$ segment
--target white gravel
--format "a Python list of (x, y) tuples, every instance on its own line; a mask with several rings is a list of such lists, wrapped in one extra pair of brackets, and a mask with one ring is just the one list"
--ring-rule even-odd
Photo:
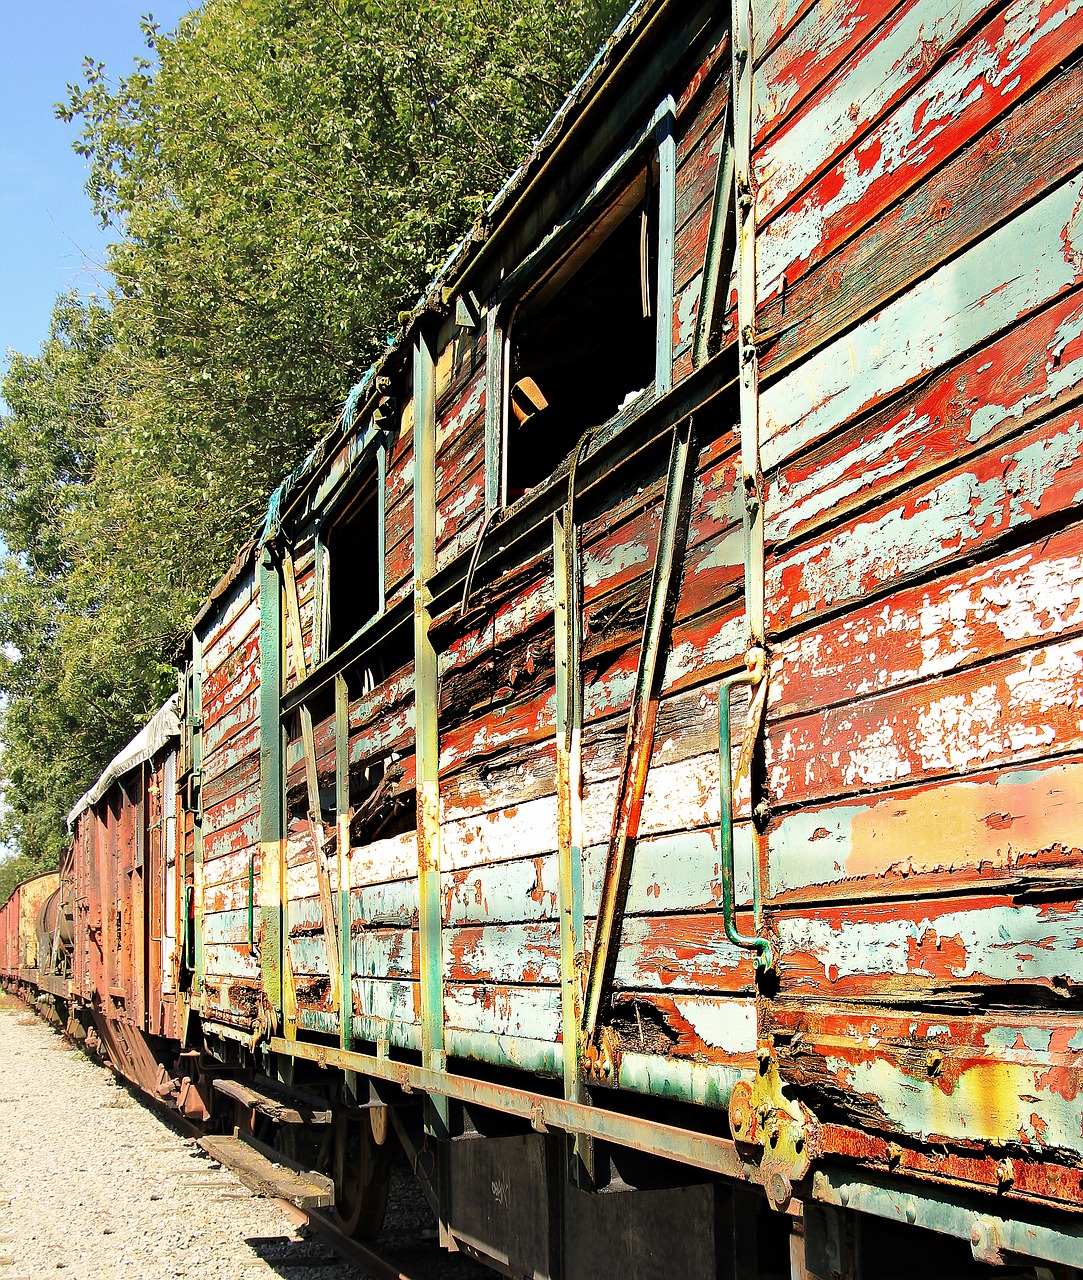
[(227, 1171), (206, 1158), (196, 1145), (173, 1132), (100, 1067), (15, 1003), (0, 994), (0, 1279), (58, 1276), (68, 1280), (139, 1280), (149, 1277), (249, 1280), (273, 1276), (312, 1280), (342, 1280), (367, 1274), (342, 1260), (318, 1237), (304, 1238), (273, 1202), (255, 1198)]

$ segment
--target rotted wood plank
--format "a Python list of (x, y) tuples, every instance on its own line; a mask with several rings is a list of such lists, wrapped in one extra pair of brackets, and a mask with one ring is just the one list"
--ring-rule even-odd
[[(772, 1026), (779, 1034), (781, 1070), (814, 1108), (825, 1103), (866, 1132), (909, 1135), (925, 1145), (927, 1159), (913, 1171), (982, 1178), (967, 1162), (984, 1157), (991, 1166), (1007, 1151), (1014, 1153), (1015, 1188), (1083, 1203), (1083, 1190), (1078, 1162), (1083, 1130), (1083, 1024), (1076, 1012), (1029, 1010), (1021, 1016), (1009, 1010), (981, 1012), (965, 1019), (942, 1011), (898, 1014), (881, 1009), (819, 1009), (813, 1019), (793, 1004), (773, 1010)], [(954, 1156), (929, 1161), (929, 1145), (950, 1143)], [(844, 1134), (827, 1138), (836, 1149), (847, 1150)], [(1057, 1162), (1056, 1172), (1035, 1164), (1044, 1159)], [(984, 1180), (997, 1182), (995, 1171), (985, 1170)]]

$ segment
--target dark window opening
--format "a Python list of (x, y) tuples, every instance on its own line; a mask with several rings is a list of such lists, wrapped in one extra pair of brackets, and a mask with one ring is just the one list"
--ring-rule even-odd
[(573, 250), (520, 302), (510, 328), (510, 379), (506, 441), (506, 502), (512, 502), (553, 473), (587, 429), (606, 422), (654, 382), (656, 362), (658, 208), (657, 181), (648, 169), (636, 180), (579, 241)]
[(328, 652), (333, 653), (382, 609), (382, 579), (380, 559), (380, 506), (377, 475), (374, 471), (343, 512), (337, 516), (324, 538), (327, 556), (328, 604), (329, 621)]

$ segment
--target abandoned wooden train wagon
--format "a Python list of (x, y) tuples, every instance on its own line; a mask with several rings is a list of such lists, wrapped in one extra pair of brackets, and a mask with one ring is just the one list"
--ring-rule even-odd
[(339, 423), (271, 499), (266, 520), (196, 619), (183, 673), (179, 739), (153, 766), (179, 803), (162, 892), (175, 950), (148, 958), (165, 1019), (152, 1031), (194, 1049), (189, 1092), (214, 1112), (211, 1083), (254, 1073), (326, 1099), (336, 1115), (331, 1155), (355, 1225), (379, 1220), (363, 1177), (343, 1178), (392, 1122), (432, 1191), (445, 1243), (475, 1252), (513, 1276), (886, 1276), (964, 1276), (1001, 1261), (1064, 1277), (1083, 1267), (1083, 525), (1083, 0), (640, 0), (350, 399)]

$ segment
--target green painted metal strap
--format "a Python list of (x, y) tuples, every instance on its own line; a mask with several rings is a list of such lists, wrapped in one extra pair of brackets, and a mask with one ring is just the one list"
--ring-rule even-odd
[(350, 1047), (352, 1036), (352, 917), (350, 904), (349, 789), (349, 702), (347, 681), (340, 673), (335, 679), (336, 818), (339, 886), (339, 948), (337, 956), (328, 956), (329, 967), (339, 966), (341, 998), (340, 1005), (340, 1044), (345, 1050)]
[[(414, 423), (414, 601), (416, 774), (419, 898), (419, 950), (423, 1065), (432, 1070), (442, 1070), (445, 1062), (443, 985), (439, 757), (439, 699), (438, 656), (431, 638), (431, 596), (429, 584), (436, 568), (436, 505), (435, 482), (436, 442), (434, 357), (427, 338), (422, 333), (415, 342), (413, 365)], [(433, 1105), (426, 1121), (438, 1137), (447, 1132), (447, 1106)]]
[(282, 683), (282, 628), (280, 579), (271, 550), (265, 546), (259, 558), (258, 577), (260, 612), (260, 691), (259, 695), (260, 739), (261, 959), (262, 990), (277, 1020), (283, 1019), (283, 917), (282, 913), (284, 780), (280, 703)]
[(670, 631), (680, 585), (680, 572), (688, 526), (696, 454), (691, 416), (674, 430), (657, 548), (620, 773), (580, 1032), (585, 1046), (594, 1038), (603, 991), (615, 965), (621, 914), (631, 868), (631, 853), (636, 840), (654, 739), (654, 731), (664, 667), (663, 653)]

